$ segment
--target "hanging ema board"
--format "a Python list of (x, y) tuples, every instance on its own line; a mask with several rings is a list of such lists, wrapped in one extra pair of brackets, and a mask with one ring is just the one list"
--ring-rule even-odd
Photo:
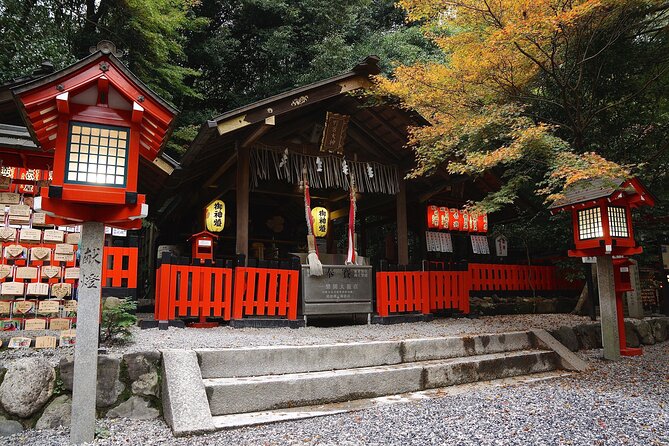
[(303, 265), (301, 277), (302, 283), (302, 309), (304, 315), (320, 315), (366, 313), (372, 313), (372, 286), (373, 274), (371, 266), (353, 265), (323, 265), (323, 276), (309, 276), (309, 266)]

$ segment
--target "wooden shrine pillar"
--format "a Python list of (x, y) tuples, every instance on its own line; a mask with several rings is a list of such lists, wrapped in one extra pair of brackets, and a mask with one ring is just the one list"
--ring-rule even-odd
[(248, 260), (249, 234), (249, 189), (250, 178), (249, 174), (250, 166), (250, 154), (249, 149), (237, 147), (236, 204), (236, 253), (244, 255), (246, 260)]
[(408, 240), (407, 217), (406, 188), (406, 181), (402, 178), (399, 182), (399, 191), (396, 198), (397, 216), (397, 238), (398, 260), (398, 264), (404, 265), (408, 264), (409, 259), (408, 252)]

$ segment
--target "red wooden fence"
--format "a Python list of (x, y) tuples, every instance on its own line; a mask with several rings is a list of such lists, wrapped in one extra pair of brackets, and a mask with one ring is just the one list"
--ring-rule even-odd
[(416, 312), (420, 312), (426, 314), (430, 312), (429, 287), (428, 273), (422, 272), (377, 272), (376, 279), (377, 313), (381, 316), (387, 316), (391, 313)]
[(414, 312), (428, 313), (432, 311), (447, 309), (456, 309), (469, 314), (469, 291), (528, 291), (533, 289), (540, 291), (568, 289), (573, 288), (579, 284), (571, 284), (559, 278), (556, 266), (541, 266), (486, 264), (468, 264), (468, 271), (391, 272), (376, 272), (377, 287), (376, 291), (377, 301), (377, 313), (381, 316), (392, 314)]
[(235, 271), (235, 282), (233, 315), (234, 319), (240, 319), (246, 316), (282, 316), (292, 320), (297, 320), (297, 306), (299, 282), (299, 270), (288, 270), (242, 267), (237, 267)]
[(138, 248), (134, 247), (104, 247), (103, 254), (103, 279), (102, 281), (103, 287), (137, 288), (138, 258)]
[(156, 281), (156, 291), (155, 320), (164, 321), (186, 316), (221, 317), (226, 320), (230, 320), (232, 305), (232, 282), (233, 270), (228, 268), (201, 266), (181, 265), (162, 263), (157, 270)]

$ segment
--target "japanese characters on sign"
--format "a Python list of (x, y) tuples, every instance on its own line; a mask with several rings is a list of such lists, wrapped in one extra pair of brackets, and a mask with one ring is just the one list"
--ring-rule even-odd
[(329, 213), (327, 209), (323, 207), (314, 207), (311, 212), (312, 214), (314, 229), (314, 236), (319, 237), (326, 237), (328, 228)]
[(431, 205), (427, 207), (427, 225), (428, 229), (434, 229), (456, 231), (478, 233), (486, 233), (488, 230), (488, 221), (487, 214), (472, 214), (467, 211), (453, 208), (441, 207)]
[(211, 232), (220, 232), (224, 229), (225, 223), (225, 203), (221, 200), (215, 200), (208, 205), (206, 209), (206, 229)]

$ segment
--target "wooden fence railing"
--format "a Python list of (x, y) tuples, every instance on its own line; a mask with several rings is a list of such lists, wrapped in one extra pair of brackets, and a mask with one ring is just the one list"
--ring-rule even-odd
[(376, 311), (381, 316), (414, 312), (428, 313), (436, 310), (455, 309), (469, 314), (469, 291), (526, 291), (533, 290), (542, 291), (568, 289), (568, 282), (561, 279), (555, 266), (540, 266), (489, 264), (469, 264), (466, 271), (376, 272), (377, 287), (376, 292), (377, 302)]
[(299, 270), (289, 270), (243, 267), (236, 267), (235, 272), (235, 280), (233, 318), (240, 319), (246, 316), (281, 316), (291, 320), (297, 319), (297, 306), (299, 283)]
[(226, 320), (230, 320), (232, 307), (232, 282), (233, 272), (231, 268), (168, 263), (163, 261), (157, 269), (156, 278), (156, 290), (155, 319), (161, 321), (173, 320), (178, 317), (221, 317)]
[(138, 248), (134, 247), (104, 247), (103, 254), (103, 287), (137, 288), (138, 256)]

